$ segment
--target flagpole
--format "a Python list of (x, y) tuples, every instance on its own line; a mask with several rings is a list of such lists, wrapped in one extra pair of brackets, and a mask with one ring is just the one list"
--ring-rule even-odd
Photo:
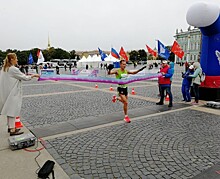
[(155, 62), (156, 61), (157, 63), (157, 56), (159, 59), (158, 55), (159, 57), (158, 48), (158, 39), (155, 39), (156, 43), (157, 55)]
[[(159, 52), (158, 54), (159, 49), (158, 48), (158, 44), (159, 42), (158, 41), (160, 40), (156, 39), (155, 38), (157, 51), (157, 56), (159, 59)], [(162, 60), (159, 61), (162, 63)], [(156, 59), (157, 61), (157, 58)]]

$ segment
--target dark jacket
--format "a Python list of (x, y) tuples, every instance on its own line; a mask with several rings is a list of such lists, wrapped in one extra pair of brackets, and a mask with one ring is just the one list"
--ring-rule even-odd
[(182, 84), (183, 85), (187, 86), (191, 86), (192, 80), (193, 79), (188, 76), (191, 75), (195, 72), (192, 70), (188, 69), (182, 76), (183, 79)]

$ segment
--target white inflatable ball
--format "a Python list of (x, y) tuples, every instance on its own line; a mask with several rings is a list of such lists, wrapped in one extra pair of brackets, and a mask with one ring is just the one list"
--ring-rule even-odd
[(220, 9), (216, 4), (212, 4), (204, 2), (200, 2), (193, 5), (189, 8), (187, 12), (186, 19), (188, 24), (197, 27), (206, 27), (214, 23), (217, 19), (219, 17)]

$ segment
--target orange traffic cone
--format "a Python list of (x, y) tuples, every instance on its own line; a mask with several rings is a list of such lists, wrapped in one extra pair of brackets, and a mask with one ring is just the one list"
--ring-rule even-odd
[(165, 98), (165, 101), (169, 101), (169, 95), (167, 94)]
[(96, 83), (95, 88), (98, 88), (98, 85)]
[(134, 95), (136, 94), (136, 91), (135, 93), (134, 88), (132, 88), (132, 90), (131, 94)]
[(111, 85), (110, 90), (110, 91), (114, 91), (114, 90)]
[(15, 128), (22, 128), (23, 126), (23, 125), (20, 120), (20, 117), (18, 115), (15, 119)]

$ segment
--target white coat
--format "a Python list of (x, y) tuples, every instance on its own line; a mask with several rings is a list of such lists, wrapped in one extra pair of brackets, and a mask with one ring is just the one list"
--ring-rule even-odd
[(27, 76), (20, 71), (17, 67), (13, 66), (10, 66), (8, 72), (4, 72), (3, 69), (0, 74), (0, 114), (12, 117), (20, 116), (20, 114), (22, 103), (22, 86), (21, 81), (26, 81), (31, 80), (31, 76)]

